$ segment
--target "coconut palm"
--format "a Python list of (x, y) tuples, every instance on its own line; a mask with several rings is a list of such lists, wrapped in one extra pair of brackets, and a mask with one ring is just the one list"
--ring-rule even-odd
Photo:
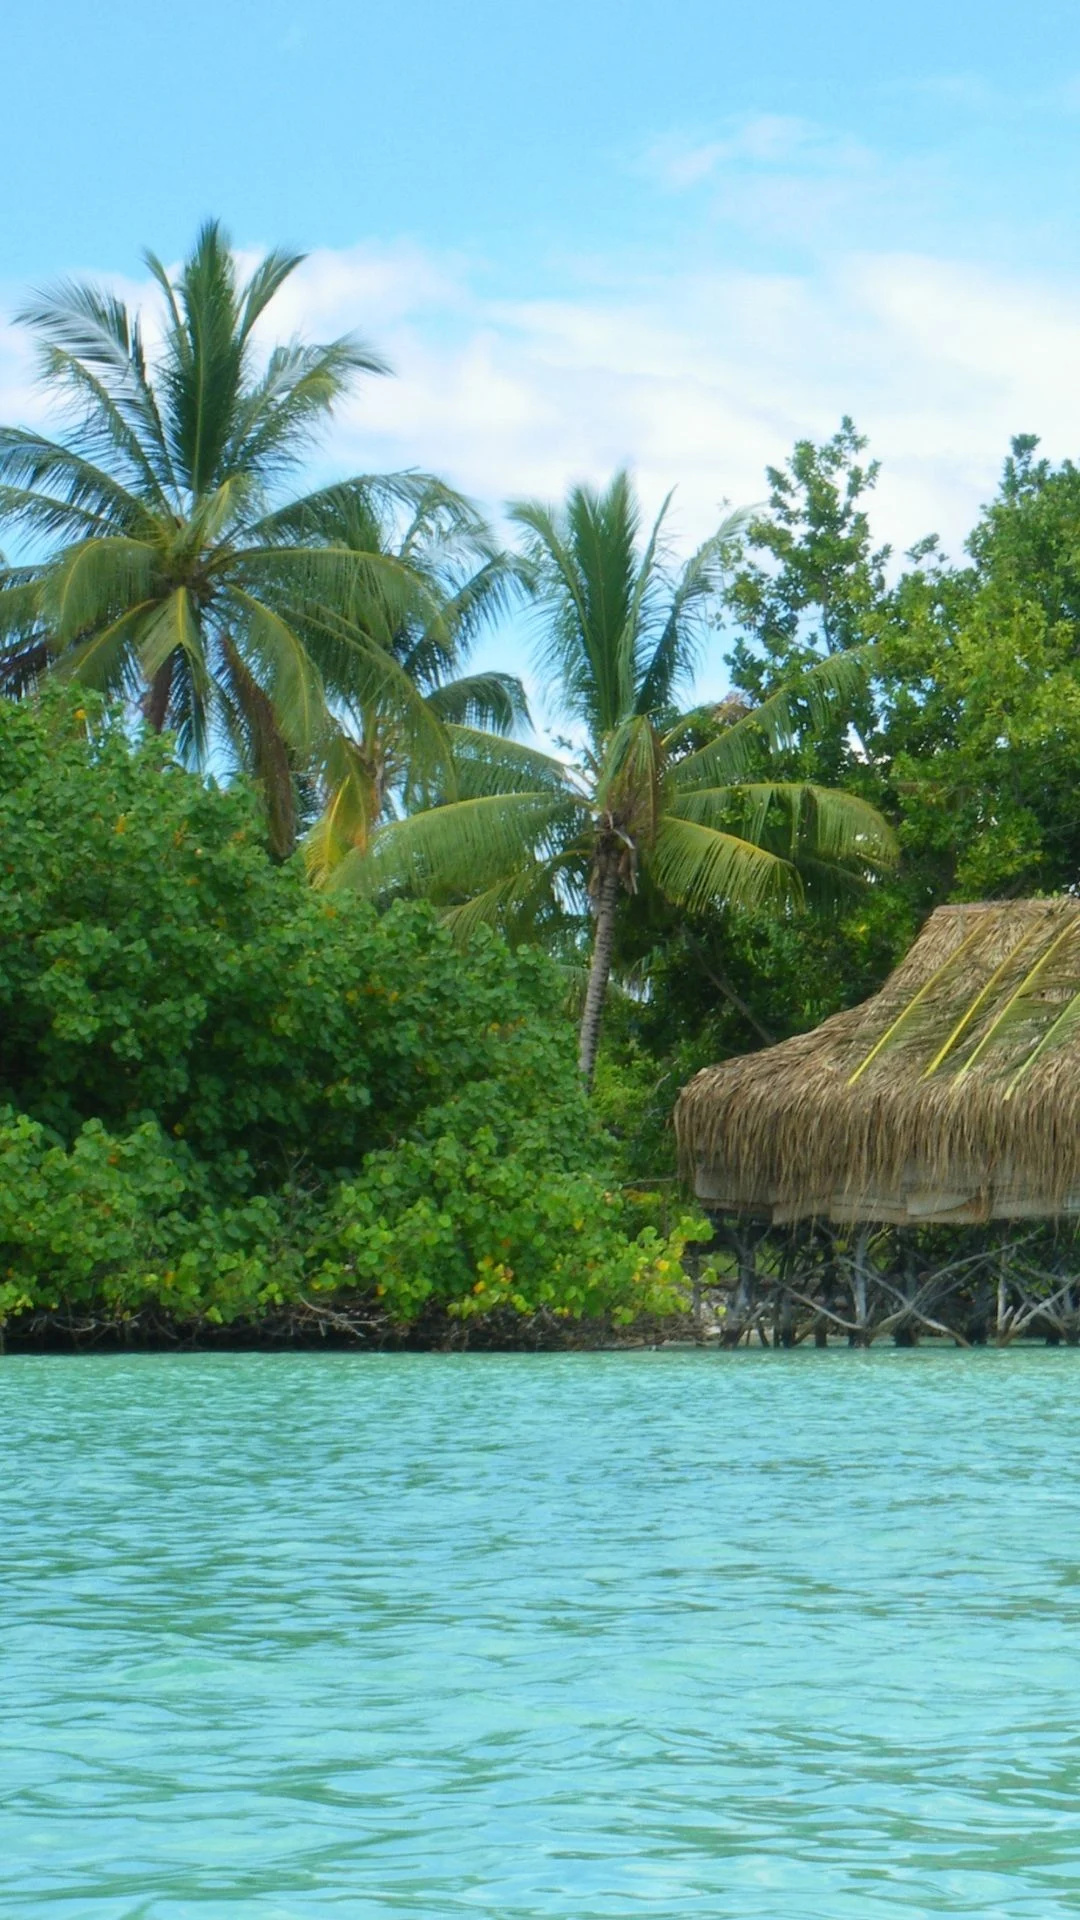
[(362, 577), (340, 611), (346, 623), (363, 629), (401, 669), (423, 704), (403, 702), (395, 682), (377, 683), (371, 676), (357, 686), (351, 647), (338, 651), (323, 630), (303, 635), (319, 663), (337, 725), (319, 770), (318, 790), (324, 810), (304, 843), (310, 873), (321, 882), (350, 849), (366, 847), (372, 827), (386, 814), (424, 793), (432, 779), (442, 788), (449, 769), (448, 723), (505, 734), (529, 717), (519, 678), (499, 671), (468, 672), (468, 657), (480, 628), (504, 607), (516, 573), (512, 561), (495, 546), (489, 527), (466, 500), (432, 477), (407, 473), (328, 487), (275, 517), (274, 537), (392, 559), (418, 581), (423, 596), (411, 607), (372, 595)]
[[(275, 847), (288, 851), (296, 831), (295, 773), (323, 760), (337, 733), (327, 670), (358, 699), (396, 700), (419, 734), (438, 732), (405, 666), (383, 642), (384, 629), (416, 621), (436, 634), (440, 615), (429, 586), (401, 555), (307, 534), (319, 503), (280, 500), (286, 481), (356, 377), (387, 370), (378, 355), (351, 337), (315, 346), (295, 340), (259, 355), (255, 334), (267, 308), (302, 256), (279, 252), (268, 255), (243, 283), (222, 227), (208, 223), (175, 281), (152, 254), (146, 261), (165, 305), (161, 338), (149, 346), (140, 320), (119, 299), (90, 285), (66, 284), (19, 316), (38, 336), (46, 381), (74, 413), (68, 433), (58, 440), (26, 427), (0, 429), (0, 515), (45, 556), (0, 573), (0, 682), (20, 692), (47, 667), (139, 704), (150, 726), (175, 730), (181, 752), (191, 763), (231, 760), (252, 770), (265, 792)], [(373, 483), (362, 477), (336, 489), (342, 515), (354, 496), (364, 511)]]
[(587, 1082), (593, 1075), (620, 905), (635, 891), (642, 870), (666, 900), (693, 912), (717, 903), (793, 902), (802, 895), (804, 866), (867, 871), (893, 857), (892, 836), (880, 816), (857, 796), (773, 777), (768, 755), (854, 683), (860, 663), (837, 655), (752, 712), (736, 707), (682, 711), (679, 700), (700, 655), (726, 554), (739, 529), (739, 516), (727, 520), (680, 569), (673, 567), (662, 546), (667, 501), (646, 539), (630, 477), (620, 472), (604, 493), (576, 486), (561, 510), (526, 502), (512, 509), (525, 538), (528, 588), (543, 620), (538, 669), (580, 742), (570, 761), (463, 727), (454, 728), (455, 780), (439, 803), (380, 829), (367, 857), (344, 861), (339, 877), (370, 890), (409, 885), (453, 900), (452, 917), (464, 932), (483, 920), (501, 920), (519, 933), (540, 922), (549, 929), (587, 904), (592, 946), (580, 1033), (580, 1065)]

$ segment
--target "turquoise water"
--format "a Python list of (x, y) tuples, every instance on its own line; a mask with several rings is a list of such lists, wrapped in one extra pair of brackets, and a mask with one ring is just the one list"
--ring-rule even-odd
[(354, 1920), (406, 1914), (430, 1920), (678, 1920), (682, 1916), (887, 1920), (899, 1914), (1034, 1917), (1080, 1914), (1080, 1359), (1065, 1352), (465, 1356), (248, 1355), (10, 1360), (0, 1364), (2, 1511), (0, 1913), (62, 1920)]

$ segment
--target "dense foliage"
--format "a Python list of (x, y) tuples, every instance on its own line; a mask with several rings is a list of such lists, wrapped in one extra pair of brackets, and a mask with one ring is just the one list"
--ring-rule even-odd
[[(0, 425), (0, 524), (17, 557), (0, 562), (0, 815), (0, 1321), (137, 1328), (272, 1320), (288, 1329), (628, 1317), (672, 1305), (683, 1243), (669, 1114), (680, 1085), (701, 1065), (802, 1031), (873, 992), (939, 901), (1075, 889), (1080, 879), (1080, 469), (1053, 465), (1022, 435), (958, 563), (929, 535), (902, 559), (874, 542), (870, 512), (878, 472), (852, 422), (768, 472), (768, 502), (756, 516), (733, 515), (682, 566), (642, 519), (630, 475), (510, 509), (518, 551), (502, 552), (473, 506), (431, 475), (356, 475), (295, 496), (296, 467), (355, 376), (383, 365), (355, 340), (263, 347), (265, 313), (299, 257), (272, 253), (247, 276), (212, 221), (175, 277), (148, 255), (162, 310), (154, 327), (93, 286), (62, 286), (28, 311), (51, 397), (68, 408), (56, 434)], [(532, 598), (549, 716), (575, 731), (550, 754), (513, 737), (528, 713), (513, 675), (467, 670), (476, 632), (517, 593)], [(726, 657), (730, 690), (703, 704), (695, 670), (707, 641)]]
[(836, 650), (871, 645), (875, 672), (846, 715), (824, 720), (808, 714), (780, 763), (789, 778), (834, 784), (867, 800), (893, 824), (903, 852), (899, 867), (820, 915), (781, 916), (724, 909), (675, 918), (644, 897), (623, 933), (621, 968), (646, 988), (613, 1011), (609, 1056), (598, 1082), (603, 1111), (625, 1138), (631, 1166), (655, 1173), (673, 1166), (667, 1116), (675, 1090), (698, 1066), (803, 1030), (874, 991), (934, 905), (948, 900), (1005, 897), (1075, 888), (1080, 878), (1080, 470), (1039, 459), (1031, 437), (1014, 440), (997, 495), (982, 513), (959, 563), (950, 563), (930, 535), (900, 562), (872, 540), (869, 510), (878, 470), (849, 421), (822, 447), (800, 442), (786, 467), (770, 471), (768, 506), (748, 528), (743, 551), (723, 594), (723, 624), (735, 688), (751, 707)]
[(394, 775), (393, 746), (404, 741), (416, 763), (439, 765), (448, 754), (441, 719), (468, 716), (475, 725), (511, 724), (523, 701), (511, 676), (460, 674), (477, 621), (498, 595), (505, 568), (474, 508), (426, 474), (354, 475), (297, 497), (288, 482), (358, 375), (388, 369), (353, 337), (318, 346), (298, 340), (263, 349), (267, 312), (301, 257), (271, 252), (245, 277), (218, 222), (207, 222), (177, 277), (146, 255), (161, 303), (157, 327), (94, 284), (65, 283), (18, 316), (36, 340), (49, 401), (62, 412), (57, 438), (35, 428), (0, 426), (0, 516), (29, 549), (21, 564), (0, 566), (0, 688), (19, 692), (58, 672), (135, 705), (152, 728), (171, 727), (188, 764), (245, 767), (259, 785), (275, 850), (287, 855), (306, 819), (323, 808), (334, 818), (332, 841), (349, 845), (377, 818)]
[(121, 722), (68, 696), (40, 707), (0, 702), (0, 1314), (91, 1324), (164, 1314), (179, 1322), (224, 1321), (293, 1309), (329, 1323), (361, 1308), (394, 1326), (438, 1311), (464, 1317), (498, 1305), (522, 1314), (629, 1316), (669, 1304), (683, 1239), (665, 1240), (611, 1181), (602, 1141), (578, 1081), (558, 977), (544, 956), (482, 936), (463, 959), (426, 906), (400, 904), (381, 917), (362, 902), (313, 892), (298, 862), (281, 868), (268, 857), (253, 799), (242, 787), (220, 793), (178, 767), (157, 738), (133, 743)]
[(858, 660), (821, 658), (747, 711), (684, 705), (740, 520), (731, 515), (678, 572), (672, 569), (662, 546), (666, 505), (647, 533), (630, 477), (620, 472), (604, 492), (574, 486), (561, 512), (531, 501), (512, 510), (527, 545), (521, 574), (545, 621), (538, 659), (551, 711), (575, 726), (580, 744), (571, 762), (493, 736), (457, 731), (452, 787), (406, 818), (390, 822), (337, 873), (368, 892), (405, 886), (460, 903), (450, 911), (459, 930), (491, 922), (529, 939), (567, 929), (589, 962), (580, 1029), (579, 1065), (588, 1084), (593, 1079), (617, 933), (627, 903), (645, 887), (673, 908), (692, 915), (724, 903), (781, 909), (803, 899), (808, 868), (837, 878), (867, 874), (891, 863), (895, 847), (887, 824), (855, 793), (782, 774), (770, 749), (788, 739), (800, 708), (819, 723), (861, 677)]

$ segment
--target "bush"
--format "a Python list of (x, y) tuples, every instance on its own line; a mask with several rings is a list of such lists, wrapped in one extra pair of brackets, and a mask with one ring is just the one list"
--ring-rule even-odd
[(0, 702), (0, 1316), (31, 1312), (123, 1321), (149, 1308), (182, 1321), (251, 1319), (298, 1301), (368, 1300), (399, 1326), (434, 1306), (461, 1319), (492, 1308), (625, 1318), (670, 1306), (687, 1222), (666, 1238), (610, 1183), (604, 1143), (578, 1082), (557, 973), (542, 955), (481, 937), (463, 957), (425, 906), (400, 904), (381, 917), (361, 901), (312, 892), (298, 864), (275, 866), (262, 844), (257, 814), (244, 790), (219, 791), (179, 768), (162, 742), (132, 743), (120, 722), (69, 697), (37, 707)]
[(322, 1245), (325, 1261), (323, 1284), (350, 1283), (373, 1289), (395, 1318), (406, 1321), (434, 1302), (462, 1319), (509, 1306), (518, 1314), (605, 1317), (623, 1325), (643, 1313), (669, 1313), (679, 1302), (675, 1291), (689, 1220), (669, 1239), (635, 1217), (643, 1208), (600, 1179), (558, 1134), (566, 1109), (491, 1117), (491, 1096), (508, 1090), (489, 1083), (426, 1117), (415, 1135), (394, 1148), (369, 1155), (359, 1179), (340, 1186), (327, 1213)]

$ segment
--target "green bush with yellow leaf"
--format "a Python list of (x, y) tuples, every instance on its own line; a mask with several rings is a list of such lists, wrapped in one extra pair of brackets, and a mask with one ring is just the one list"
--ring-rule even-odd
[(298, 863), (276, 864), (265, 847), (257, 811), (243, 789), (218, 790), (178, 766), (161, 740), (135, 741), (117, 718), (65, 695), (38, 705), (0, 702), (0, 1317), (11, 1324), (92, 1329), (166, 1323), (189, 1330), (303, 1312), (320, 1319), (358, 1310), (401, 1329), (432, 1313), (468, 1321), (492, 1312), (625, 1321), (674, 1306), (688, 1219), (668, 1233), (612, 1179), (609, 1150), (579, 1084), (558, 974), (544, 955), (482, 935), (462, 954), (427, 907), (402, 902), (381, 915), (359, 900), (312, 890)]

